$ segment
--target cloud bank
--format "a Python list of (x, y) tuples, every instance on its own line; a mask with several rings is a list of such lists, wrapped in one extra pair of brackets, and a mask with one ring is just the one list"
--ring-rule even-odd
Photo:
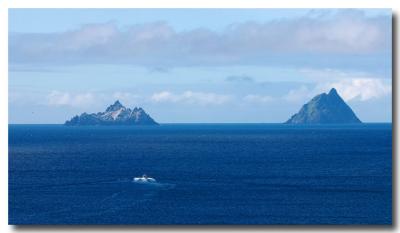
[(365, 101), (378, 98), (385, 96), (390, 95), (392, 91), (392, 86), (385, 83), (379, 79), (372, 79), (364, 78), (366, 79), (358, 78), (347, 80), (342, 80), (338, 82), (334, 82), (324, 85), (327, 87), (333, 87), (337, 89), (342, 96), (344, 100), (348, 101), (351, 100), (358, 99), (361, 101)]
[(56, 91), (54, 91), (56, 90), (52, 91), (47, 95), (48, 105), (53, 106), (67, 106), (78, 107), (82, 107), (90, 105), (94, 103), (96, 98), (94, 94), (89, 92), (85, 93), (71, 94), (73, 93)]
[(318, 83), (311, 87), (304, 85), (296, 89), (290, 90), (287, 94), (283, 96), (283, 99), (289, 102), (302, 102), (306, 101), (310, 99), (316, 95), (324, 92), (328, 92), (331, 88), (335, 88), (343, 99), (346, 101), (359, 101), (363, 102), (374, 99), (377, 99), (391, 95), (392, 91), (392, 85), (388, 83), (381, 79), (375, 78), (350, 78), (331, 82), (322, 82)]
[(88, 63), (105, 63), (118, 64), (122, 63), (155, 67), (206, 65), (235, 65), (240, 64), (259, 65), (277, 60), (282, 61), (295, 62), (299, 54), (306, 56), (316, 56), (318, 61), (323, 56), (357, 55), (362, 56), (391, 51), (391, 17), (385, 16), (366, 17), (362, 11), (350, 10), (341, 10), (334, 14), (321, 14), (317, 17), (306, 16), (294, 19), (285, 19), (262, 22), (245, 22), (232, 24), (221, 31), (214, 31), (204, 28), (199, 28), (183, 31), (178, 31), (165, 22), (156, 22), (132, 25), (125, 28), (120, 28), (113, 22), (85, 25), (75, 30), (48, 34), (10, 33), (9, 38), (9, 57), (10, 63), (58, 63), (65, 64)]
[[(322, 82), (302, 85), (297, 88), (289, 90), (286, 94), (282, 94), (273, 96), (259, 92), (243, 94), (233, 93), (223, 94), (204, 91), (193, 91), (173, 92), (167, 90), (140, 95), (129, 92), (120, 92), (118, 91), (106, 94), (101, 92), (85, 92), (79, 93), (53, 90), (46, 95), (47, 105), (55, 107), (61, 107), (65, 106), (77, 108), (83, 108), (93, 106), (110, 104), (110, 100), (120, 100), (129, 106), (152, 105), (156, 106), (165, 104), (174, 105), (213, 106), (250, 104), (267, 105), (274, 103), (286, 104), (290, 103), (294, 104), (305, 103), (315, 96), (322, 93), (327, 93), (332, 88), (336, 88), (342, 98), (346, 101), (366, 102), (371, 100), (384, 98), (390, 96), (392, 92), (392, 88), (391, 84), (382, 79), (366, 78), (353, 78), (351, 79), (343, 79), (329, 82)], [(19, 98), (16, 94), (24, 95), (21, 93), (13, 93), (12, 99)], [(37, 101), (41, 102), (40, 97)]]
[(152, 102), (159, 103), (184, 103), (188, 104), (211, 105), (218, 105), (223, 104), (231, 100), (231, 96), (227, 95), (218, 94), (209, 92), (200, 92), (186, 91), (180, 94), (176, 94), (168, 91), (161, 91), (163, 92), (154, 93), (150, 98)]

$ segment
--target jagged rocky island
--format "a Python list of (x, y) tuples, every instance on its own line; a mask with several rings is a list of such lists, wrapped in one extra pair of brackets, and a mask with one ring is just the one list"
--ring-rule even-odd
[(117, 100), (116, 102), (108, 107), (105, 112), (91, 113), (93, 114), (84, 113), (79, 116), (78, 115), (69, 120), (64, 123), (68, 126), (85, 125), (158, 125), (158, 123), (151, 118), (142, 108), (135, 107), (133, 110), (124, 106)]
[(324, 93), (320, 94), (316, 96), (303, 106), (298, 113), (294, 115), (287, 121), (284, 123), (291, 124), (347, 124), (362, 123), (352, 110), (339, 95), (336, 90), (337, 89), (332, 88), (328, 94)]

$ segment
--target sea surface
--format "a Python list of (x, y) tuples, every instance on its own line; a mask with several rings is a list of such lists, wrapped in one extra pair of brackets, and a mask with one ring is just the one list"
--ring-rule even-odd
[[(328, 125), (297, 126), (280, 124), (165, 124), (158, 126), (105, 126), (71, 127), (60, 125), (9, 125), (9, 224), (392, 224), (392, 124)], [(145, 174), (156, 179), (156, 183), (134, 183), (132, 179)]]

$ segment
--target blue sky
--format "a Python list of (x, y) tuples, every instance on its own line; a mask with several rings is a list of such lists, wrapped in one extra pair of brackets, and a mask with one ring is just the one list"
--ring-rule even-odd
[(315, 95), (335, 87), (362, 120), (368, 122), (391, 122), (391, 11), (386, 9), (361, 10), (259, 9), (10, 9), (9, 15), (9, 123), (62, 123), (71, 116), (84, 112), (95, 112), (102, 111), (117, 98), (128, 107), (141, 106), (160, 123), (218, 122), (284, 122), (306, 102)]

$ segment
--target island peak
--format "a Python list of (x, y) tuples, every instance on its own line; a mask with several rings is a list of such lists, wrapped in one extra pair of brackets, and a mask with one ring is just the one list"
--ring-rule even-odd
[(338, 93), (336, 89), (334, 88), (333, 88), (329, 91), (328, 95), (338, 95)]
[(135, 107), (133, 110), (122, 105), (120, 101), (116, 100), (112, 105), (108, 106), (104, 112), (93, 113), (89, 114), (85, 112), (78, 116), (78, 115), (65, 122), (65, 125), (127, 125), (159, 125), (141, 108)]
[(115, 104), (110, 105), (106, 110), (107, 111), (114, 111), (118, 110), (122, 108), (124, 108), (126, 107), (122, 105), (119, 100), (117, 100), (113, 103)]
[(293, 124), (345, 124), (362, 123), (352, 110), (345, 102), (340, 96), (335, 88), (332, 88), (328, 94), (324, 93), (318, 95), (313, 98), (301, 108), (299, 112), (295, 114), (287, 121), (284, 123)]

